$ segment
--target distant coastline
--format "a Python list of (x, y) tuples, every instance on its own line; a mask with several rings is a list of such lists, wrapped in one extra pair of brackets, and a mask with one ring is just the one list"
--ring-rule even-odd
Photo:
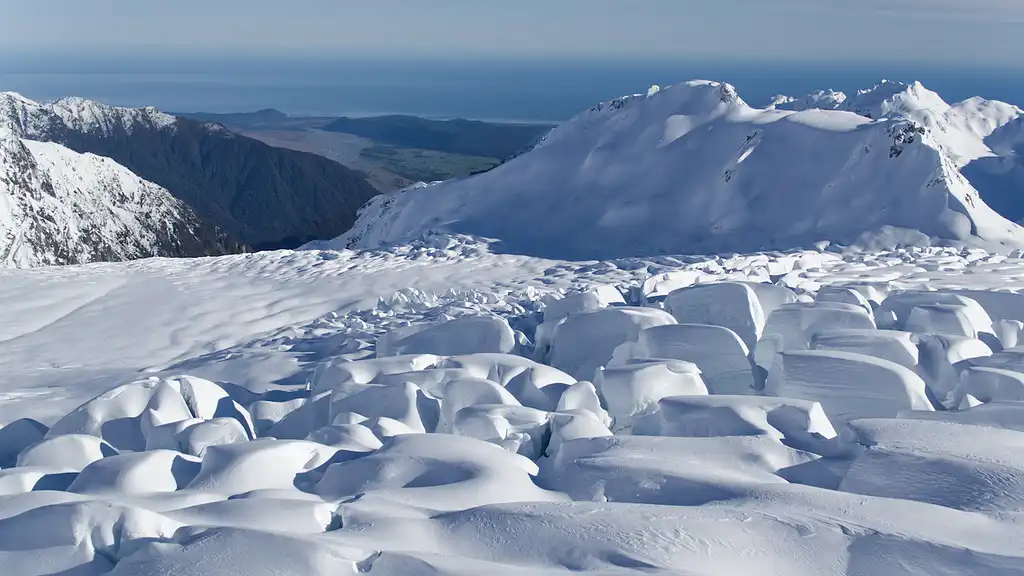
[(503, 123), (558, 123), (601, 101), (644, 91), (653, 84), (665, 85), (696, 78), (719, 80), (734, 84), (751, 105), (761, 106), (779, 91), (795, 96), (826, 88), (851, 92), (872, 86), (883, 78), (906, 81), (919, 80), (951, 101), (976, 96), (1024, 105), (1024, 75), (994, 68), (880, 63), (839, 63), (831, 67), (797, 62), (699, 62), (639, 60), (456, 60), (339, 59), (327, 57), (183, 56), (152, 54), (120, 55), (65, 54), (51, 51), (31, 55), (24, 52), (0, 54), (0, 90), (16, 91), (40, 101), (73, 95), (121, 106), (151, 106), (172, 111), (232, 113), (273, 108), (295, 116), (367, 117), (398, 114), (434, 119), (460, 118)]
[(508, 159), (529, 149), (556, 125), (533, 123), (498, 123), (464, 119), (436, 120), (406, 115), (386, 115), (362, 117), (313, 117), (291, 116), (274, 108), (245, 113), (201, 113), (173, 112), (179, 116), (201, 122), (216, 122), (235, 132), (261, 141), (272, 146), (313, 153), (360, 171), (377, 190), (386, 191), (402, 188), (419, 181), (432, 181), (463, 177), (490, 170)]

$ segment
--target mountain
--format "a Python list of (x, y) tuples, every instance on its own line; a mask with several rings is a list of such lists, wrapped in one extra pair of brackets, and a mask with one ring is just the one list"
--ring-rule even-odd
[(23, 140), (7, 128), (0, 128), (0, 268), (111, 261), (157, 256), (187, 256), (216, 255), (238, 250), (239, 246), (212, 227), (203, 223), (189, 207), (169, 194), (166, 189), (146, 181), (109, 159), (89, 154), (80, 154), (54, 143)]
[(39, 104), (14, 93), (0, 94), (0, 126), (6, 126), (21, 137), (58, 143), (78, 152), (109, 157), (141, 177), (167, 189), (173, 195), (193, 208), (202, 219), (223, 229), (256, 248), (294, 247), (309, 239), (334, 237), (348, 229), (355, 220), (357, 208), (378, 193), (359, 173), (317, 155), (273, 147), (234, 133), (217, 124), (200, 122), (164, 114), (152, 108), (116, 108), (77, 98), (67, 98)]
[[(956, 241), (999, 248), (1024, 247), (1024, 230), (989, 208), (962, 170), (977, 159), (998, 156), (984, 141), (1021, 119), (1020, 108), (976, 99), (951, 106), (919, 84), (884, 83), (848, 98), (826, 91), (803, 99), (779, 99), (764, 109), (748, 106), (728, 83), (693, 81), (599, 104), (555, 129), (536, 148), (486, 173), (465, 179), (415, 188), (376, 198), (363, 208), (355, 226), (331, 246), (371, 247), (441, 230), (496, 239), (495, 249), (523, 254), (572, 259), (621, 257), (661, 253), (740, 252), (808, 246), (820, 241), (866, 246)], [(807, 102), (827, 105), (830, 109), (807, 108)], [(779, 109), (787, 104), (806, 109), (800, 111)]]
[[(908, 119), (928, 129), (940, 148), (955, 164), (988, 205), (1005, 217), (1018, 222), (1024, 220), (1024, 164), (1016, 150), (1024, 143), (1024, 110), (1011, 104), (974, 97), (955, 104), (948, 104), (942, 98), (919, 83), (907, 84), (882, 80), (881, 84), (848, 97), (841, 92), (827, 91), (834, 96), (830, 101), (818, 101), (820, 108), (851, 111), (872, 118), (895, 117)], [(782, 109), (797, 109), (815, 95), (799, 99), (778, 97), (774, 107)]]

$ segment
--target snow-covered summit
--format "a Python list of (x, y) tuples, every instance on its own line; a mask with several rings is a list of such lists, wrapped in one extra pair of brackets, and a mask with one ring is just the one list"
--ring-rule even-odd
[(338, 239), (337, 246), (368, 247), (407, 240), (432, 230), (495, 238), (499, 249), (541, 256), (584, 259), (681, 252), (737, 252), (805, 246), (821, 241), (865, 245), (930, 242), (937, 239), (1013, 247), (1024, 246), (1024, 230), (990, 209), (960, 169), (973, 159), (993, 154), (983, 139), (1021, 114), (1017, 107), (974, 99), (951, 106), (919, 84), (884, 83), (849, 98), (826, 92), (811, 97), (830, 109), (783, 110), (777, 104), (764, 109), (750, 107), (729, 84), (707, 81), (692, 81), (598, 104), (555, 129), (533, 151), (477, 176), (377, 197), (366, 206), (353, 229)]
[(153, 128), (171, 128), (176, 122), (176, 118), (153, 107), (131, 108), (108, 106), (97, 102), (76, 97), (69, 97), (56, 100), (48, 104), (48, 108), (63, 119), (68, 126), (81, 131), (99, 130), (106, 133), (116, 126), (130, 132), (138, 125), (144, 125)]
[(55, 139), (67, 130), (108, 136), (120, 131), (130, 133), (141, 127), (161, 129), (173, 129), (177, 119), (152, 107), (130, 108), (110, 106), (97, 102), (76, 97), (63, 98), (49, 102), (36, 102), (14, 92), (2, 92), (0, 96), (0, 126), (5, 126), (20, 136), (35, 139)]
[(167, 190), (144, 180), (109, 158), (75, 152), (58, 144), (23, 139), (7, 128), (0, 127), (0, 268), (122, 260), (150, 256), (181, 256), (191, 254), (218, 253), (216, 231), (202, 223), (190, 208), (171, 196)]
[(807, 95), (799, 98), (783, 95), (777, 95), (772, 98), (769, 107), (785, 110), (801, 111), (815, 108), (828, 109), (837, 109), (847, 98), (845, 92), (830, 90), (818, 90)]
[(859, 90), (852, 96), (833, 91), (817, 91), (800, 98), (776, 96), (771, 103), (774, 108), (800, 111), (815, 108), (826, 110), (845, 110), (871, 119), (898, 118), (910, 120), (928, 129), (960, 167), (978, 158), (994, 155), (986, 139), (1001, 127), (1024, 115), (1024, 110), (1012, 104), (975, 97), (950, 105), (937, 93), (926, 88), (919, 82), (906, 83), (895, 81), (883, 80), (871, 88)]

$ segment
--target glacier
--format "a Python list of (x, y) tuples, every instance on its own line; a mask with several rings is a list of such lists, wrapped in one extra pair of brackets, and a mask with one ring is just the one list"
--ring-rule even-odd
[[(1014, 108), (980, 102), (943, 108), (915, 85), (889, 85), (849, 96), (823, 92), (804, 99), (780, 97), (763, 110), (746, 107), (723, 84), (699, 83), (657, 90), (588, 112), (516, 160), (468, 180), (425, 186), (370, 202), (352, 234), (304, 248), (193, 259), (159, 258), (0, 270), (0, 573), (27, 576), (338, 574), (416, 575), (723, 574), (787, 575), (1024, 574), (1024, 451), (1024, 254), (1015, 224), (956, 194), (979, 190), (955, 177), (966, 166), (1008, 151), (986, 145), (1013, 123)], [(831, 173), (845, 192), (855, 189), (839, 176), (883, 169), (850, 182), (890, 185), (946, 174), (950, 180), (898, 193), (926, 203), (917, 217), (868, 188), (861, 191), (887, 209), (852, 212), (846, 204), (804, 236), (778, 236), (776, 249), (695, 254), (696, 246), (765, 244), (762, 234), (819, 215), (818, 207), (786, 204), (767, 214), (791, 219), (754, 229), (757, 214), (741, 215), (739, 228), (695, 240), (672, 221), (713, 223), (710, 215), (659, 213), (655, 205), (703, 207), (705, 193), (660, 182), (637, 189), (635, 222), (620, 213), (631, 201), (603, 183), (644, 169), (686, 185), (718, 171), (734, 138), (761, 120), (765, 136), (743, 159), (784, 183), (815, 182)], [(137, 183), (117, 165), (8, 132), (1, 146), (64, 194), (48, 213), (68, 215), (92, 195), (72, 191), (73, 174), (114, 174)], [(721, 116), (667, 119), (651, 102), (685, 93), (695, 110), (721, 107)], [(859, 147), (865, 138), (884, 148), (852, 172), (836, 171), (829, 154)], [(758, 161), (761, 148), (788, 149), (793, 134), (823, 137), (781, 166)], [(520, 206), (509, 181), (534, 182), (543, 175), (560, 175), (562, 187), (524, 193)], [(594, 195), (574, 213), (561, 193), (593, 176)], [(591, 144), (587, 168), (556, 162), (576, 142)], [(449, 194), (454, 218), (430, 225), (431, 204)], [(758, 187), (736, 170), (745, 187), (715, 189), (729, 202)], [(629, 112), (653, 117), (651, 134), (638, 134)], [(99, 199), (89, 214), (116, 210)], [(916, 127), (892, 141), (892, 126)], [(144, 183), (125, 192), (161, 193)], [(512, 230), (529, 213), (533, 229)], [(577, 219), (550, 230), (559, 217)]]

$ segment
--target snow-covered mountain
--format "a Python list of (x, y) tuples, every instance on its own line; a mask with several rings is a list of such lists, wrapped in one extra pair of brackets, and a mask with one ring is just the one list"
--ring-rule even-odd
[(0, 123), (20, 136), (40, 140), (58, 140), (66, 137), (68, 130), (100, 136), (113, 136), (121, 132), (131, 133), (147, 129), (164, 129), (173, 130), (176, 124), (176, 118), (150, 107), (136, 109), (108, 106), (97, 102), (75, 97), (62, 98), (48, 103), (39, 103), (12, 92), (2, 92), (0, 96)]
[(124, 260), (152, 256), (186, 256), (223, 254), (226, 250), (222, 236), (213, 228), (203, 223), (188, 206), (172, 197), (167, 190), (142, 179), (110, 159), (89, 154), (80, 154), (58, 144), (23, 139), (10, 130), (0, 127), (0, 268)]
[[(371, 247), (437, 230), (495, 238), (501, 250), (559, 258), (595, 258), (683, 252), (734, 252), (802, 246), (825, 240), (846, 245), (919, 244), (941, 239), (998, 247), (1024, 247), (1024, 230), (990, 208), (968, 176), (972, 162), (993, 157), (1009, 158), (1007, 144), (1002, 155), (986, 142), (998, 137), (1015, 142), (1022, 132), (1006, 133), (1021, 122), (1022, 111), (1016, 106), (974, 98), (951, 106), (919, 84), (884, 83), (851, 96), (826, 90), (801, 98), (776, 97), (768, 108), (751, 108), (728, 83), (693, 81), (599, 104), (552, 131), (535, 149), (485, 174), (382, 196), (365, 205), (355, 226), (333, 246)], [(1003, 194), (1021, 195), (1024, 187)]]
[(153, 108), (119, 108), (75, 97), (40, 103), (10, 92), (0, 94), (0, 124), (23, 138), (57, 143), (81, 153), (91, 153), (111, 158), (143, 178), (167, 189), (173, 196), (189, 205), (201, 218), (255, 247), (294, 247), (312, 238), (331, 238), (347, 230), (355, 220), (357, 208), (378, 193), (361, 174), (325, 158), (312, 154), (273, 147), (234, 133), (217, 124), (197, 122), (168, 115)]

